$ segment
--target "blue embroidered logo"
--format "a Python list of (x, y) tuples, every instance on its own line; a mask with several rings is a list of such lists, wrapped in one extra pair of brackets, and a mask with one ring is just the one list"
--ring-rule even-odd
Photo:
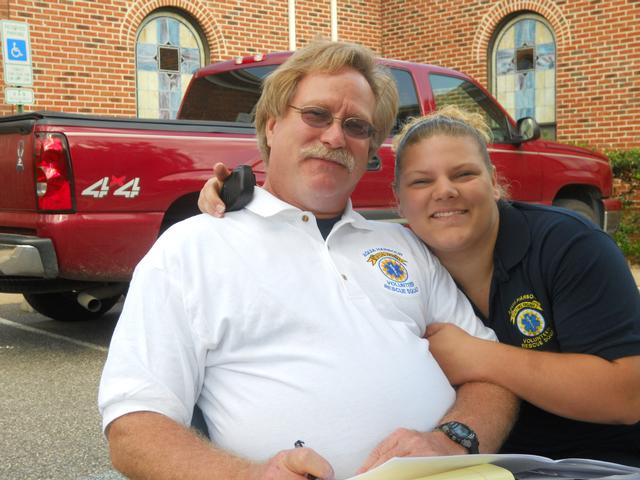
[(385, 278), (384, 288), (390, 291), (401, 294), (410, 295), (417, 294), (419, 290), (416, 284), (410, 280), (408, 270), (406, 266), (407, 262), (403, 257), (402, 253), (384, 248), (375, 248), (363, 251), (363, 257), (365, 257), (367, 262), (374, 266), (378, 265), (379, 270), (381, 271)]
[(544, 310), (541, 303), (534, 294), (528, 293), (517, 297), (511, 305), (508, 311), (511, 324), (515, 326), (523, 336), (520, 347), (530, 349), (537, 349), (542, 347), (550, 341), (555, 335), (552, 323), (548, 323), (544, 317)]
[(404, 265), (400, 261), (393, 257), (383, 257), (379, 262), (379, 267), (385, 276), (390, 279), (397, 282), (404, 282), (408, 277), (408, 273)]
[(527, 308), (522, 310), (517, 314), (516, 321), (519, 329), (521, 333), (529, 337), (532, 337), (540, 334), (545, 329), (545, 321), (543, 315), (537, 310)]

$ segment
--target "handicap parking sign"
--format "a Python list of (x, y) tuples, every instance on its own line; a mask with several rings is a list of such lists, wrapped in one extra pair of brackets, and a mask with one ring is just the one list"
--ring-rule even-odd
[(8, 38), (6, 39), (7, 45), (6, 47), (8, 60), (14, 61), (18, 61), (27, 62), (28, 58), (27, 48), (27, 44), (24, 39)]
[(4, 76), (4, 80), (5, 84), (11, 87), (28, 87), (33, 85), (33, 74), (31, 54), (31, 49), (29, 37), (29, 25), (24, 22), (18, 22), (6, 20), (1, 20), (0, 24), (2, 40), (2, 49)]

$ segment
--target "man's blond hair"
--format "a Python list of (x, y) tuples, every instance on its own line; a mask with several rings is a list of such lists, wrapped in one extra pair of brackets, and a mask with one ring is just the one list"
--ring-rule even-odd
[(266, 137), (266, 126), (269, 118), (277, 118), (283, 116), (295, 93), (298, 84), (307, 75), (313, 73), (336, 73), (345, 68), (351, 68), (362, 74), (372, 89), (376, 102), (372, 123), (376, 131), (370, 141), (369, 154), (371, 158), (389, 134), (394, 123), (398, 106), (398, 93), (394, 79), (385, 67), (376, 62), (374, 54), (367, 48), (357, 44), (342, 42), (332, 42), (325, 40), (316, 40), (297, 51), (265, 79), (261, 96), (257, 104), (255, 121), (259, 148), (264, 162), (268, 162), (270, 151)]

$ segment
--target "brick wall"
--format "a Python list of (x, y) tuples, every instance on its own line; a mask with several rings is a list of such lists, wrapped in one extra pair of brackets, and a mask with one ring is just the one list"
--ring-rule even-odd
[[(33, 87), (37, 103), (28, 110), (42, 109), (91, 114), (133, 116), (136, 112), (134, 48), (137, 29), (148, 14), (159, 8), (172, 8), (189, 15), (204, 33), (209, 49), (209, 62), (251, 53), (287, 50), (289, 45), (288, 32), (288, 2), (284, 0), (257, 1), (253, 0), (140, 0), (133, 1), (113, 0), (5, 0), (0, 2), (0, 19), (29, 22), (35, 83)], [(354, 0), (348, 3), (340, 2), (341, 37), (379, 48), (380, 42), (379, 29), (380, 1)], [(330, 38), (330, 3), (311, 0), (298, 0), (296, 4), (298, 46), (319, 35)], [(14, 113), (15, 107), (1, 105), (0, 116)]]
[(382, 2), (382, 48), (384, 56), (414, 61), (439, 64), (464, 71), (486, 85), (488, 81), (487, 60), (491, 40), (496, 30), (505, 19), (518, 12), (528, 11), (540, 14), (550, 23), (556, 33), (557, 55), (557, 133), (559, 141), (586, 144), (599, 148), (617, 148), (626, 149), (640, 146), (640, 2), (636, 0), (497, 0), (459, 0), (455, 2), (415, 0), (391, 0)]
[[(439, 64), (464, 71), (487, 85), (487, 53), (492, 36), (504, 18), (520, 11), (533, 11), (545, 17), (556, 32), (558, 66), (557, 115), (559, 141), (585, 143), (602, 148), (630, 148), (640, 144), (640, 0), (456, 0), (338, 0), (339, 38), (359, 42), (388, 57)], [(0, 0), (0, 18), (30, 22), (36, 103), (30, 110), (43, 109), (82, 113), (135, 116), (135, 77), (134, 48), (137, 29), (148, 14), (159, 8), (173, 8), (188, 14), (201, 29), (209, 49), (209, 60), (214, 61), (244, 54), (288, 49), (288, 1), (282, 0)], [(298, 46), (319, 35), (330, 37), (330, 0), (296, 0), (296, 32)], [(13, 107), (0, 105), (0, 115), (13, 114)]]

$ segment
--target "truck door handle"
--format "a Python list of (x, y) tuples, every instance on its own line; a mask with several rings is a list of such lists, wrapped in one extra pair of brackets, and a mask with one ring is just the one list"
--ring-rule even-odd
[(367, 166), (367, 170), (379, 170), (381, 167), (381, 161), (378, 155), (376, 154), (371, 158), (369, 160)]

